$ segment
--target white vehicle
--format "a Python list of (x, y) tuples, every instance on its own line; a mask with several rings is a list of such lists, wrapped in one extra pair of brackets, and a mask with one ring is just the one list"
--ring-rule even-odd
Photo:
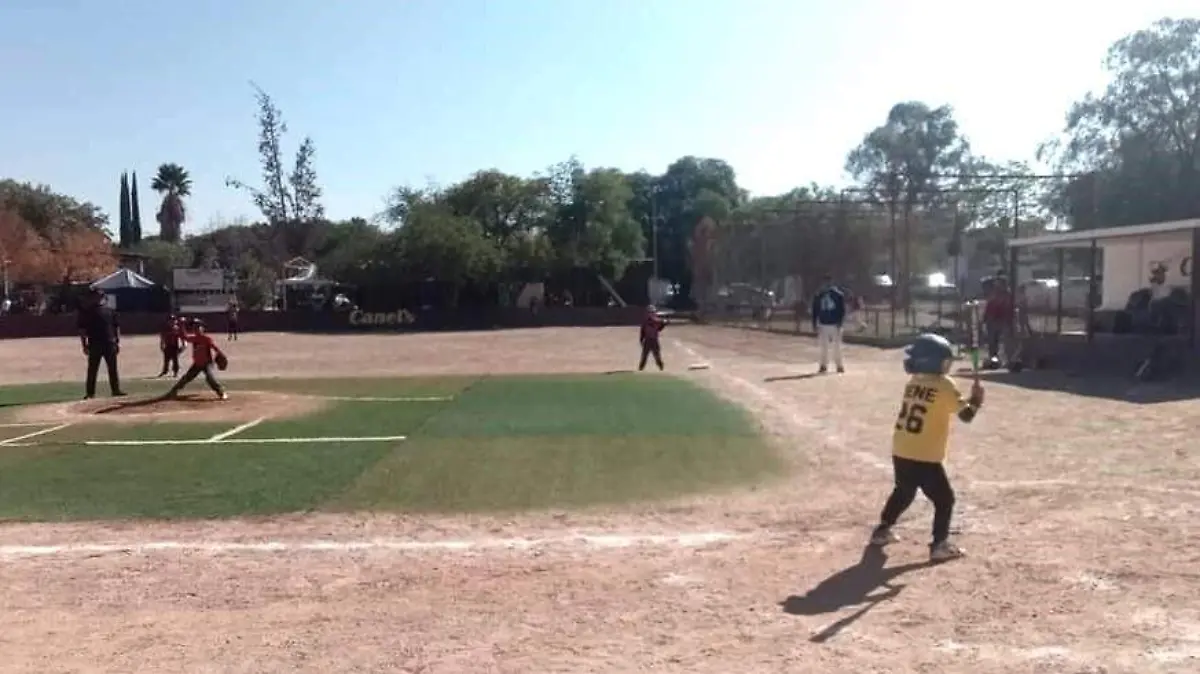
[[(1036, 279), (1024, 284), (1026, 304), (1030, 312), (1040, 313), (1058, 313), (1059, 287), (1057, 279)], [(1082, 313), (1087, 311), (1090, 286), (1088, 277), (1069, 277), (1064, 279), (1062, 290), (1062, 310), (1069, 313)]]

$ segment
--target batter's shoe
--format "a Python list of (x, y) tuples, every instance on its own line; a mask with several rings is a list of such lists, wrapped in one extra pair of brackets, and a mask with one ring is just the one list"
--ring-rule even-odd
[(222, 392), (218, 394), (218, 398), (221, 400), (228, 400), (229, 395), (225, 392)]
[(842, 374), (846, 373), (845, 372), (845, 368), (841, 366), (840, 366), (838, 367), (837, 368), (837, 373)]
[(948, 541), (944, 541), (930, 546), (930, 561), (936, 563), (949, 561), (961, 558), (966, 555), (963, 549)]
[(820, 366), (818, 370), (818, 374), (823, 374), (827, 373), (828, 369), (827, 366)]
[(882, 546), (897, 542), (899, 538), (891, 528), (885, 525), (879, 525), (873, 532), (870, 538), (871, 545)]

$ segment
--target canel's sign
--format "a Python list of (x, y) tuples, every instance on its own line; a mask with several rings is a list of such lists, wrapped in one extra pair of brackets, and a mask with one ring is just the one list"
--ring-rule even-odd
[(390, 312), (366, 312), (356, 309), (349, 313), (349, 325), (356, 327), (399, 327), (413, 325), (416, 321), (416, 316), (405, 310)]

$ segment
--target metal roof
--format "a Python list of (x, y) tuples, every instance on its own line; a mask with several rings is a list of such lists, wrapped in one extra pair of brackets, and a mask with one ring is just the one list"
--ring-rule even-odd
[(1008, 242), (1010, 248), (1058, 248), (1087, 247), (1096, 242), (1126, 238), (1164, 238), (1171, 235), (1186, 233), (1200, 228), (1200, 218), (1176, 221), (1068, 232), (1015, 239)]

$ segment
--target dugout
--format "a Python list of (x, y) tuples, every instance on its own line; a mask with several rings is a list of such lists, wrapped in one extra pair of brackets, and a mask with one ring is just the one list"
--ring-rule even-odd
[[(1025, 251), (1053, 251), (1057, 262), (1057, 276), (1050, 305), (1054, 312), (1051, 322), (1028, 339), (1028, 348), (1052, 367), (1097, 372), (1133, 373), (1151, 353), (1167, 351), (1177, 355), (1181, 365), (1191, 365), (1200, 359), (1200, 341), (1196, 326), (1200, 324), (1196, 299), (1200, 294), (1200, 281), (1192, 271), (1193, 261), (1200, 250), (1200, 219), (1185, 220), (1050, 234), (1010, 240), (1007, 246), (1019, 255)], [(1072, 315), (1063, 300), (1069, 284), (1065, 274), (1069, 261), (1082, 268), (1088, 287), (1081, 315)]]

